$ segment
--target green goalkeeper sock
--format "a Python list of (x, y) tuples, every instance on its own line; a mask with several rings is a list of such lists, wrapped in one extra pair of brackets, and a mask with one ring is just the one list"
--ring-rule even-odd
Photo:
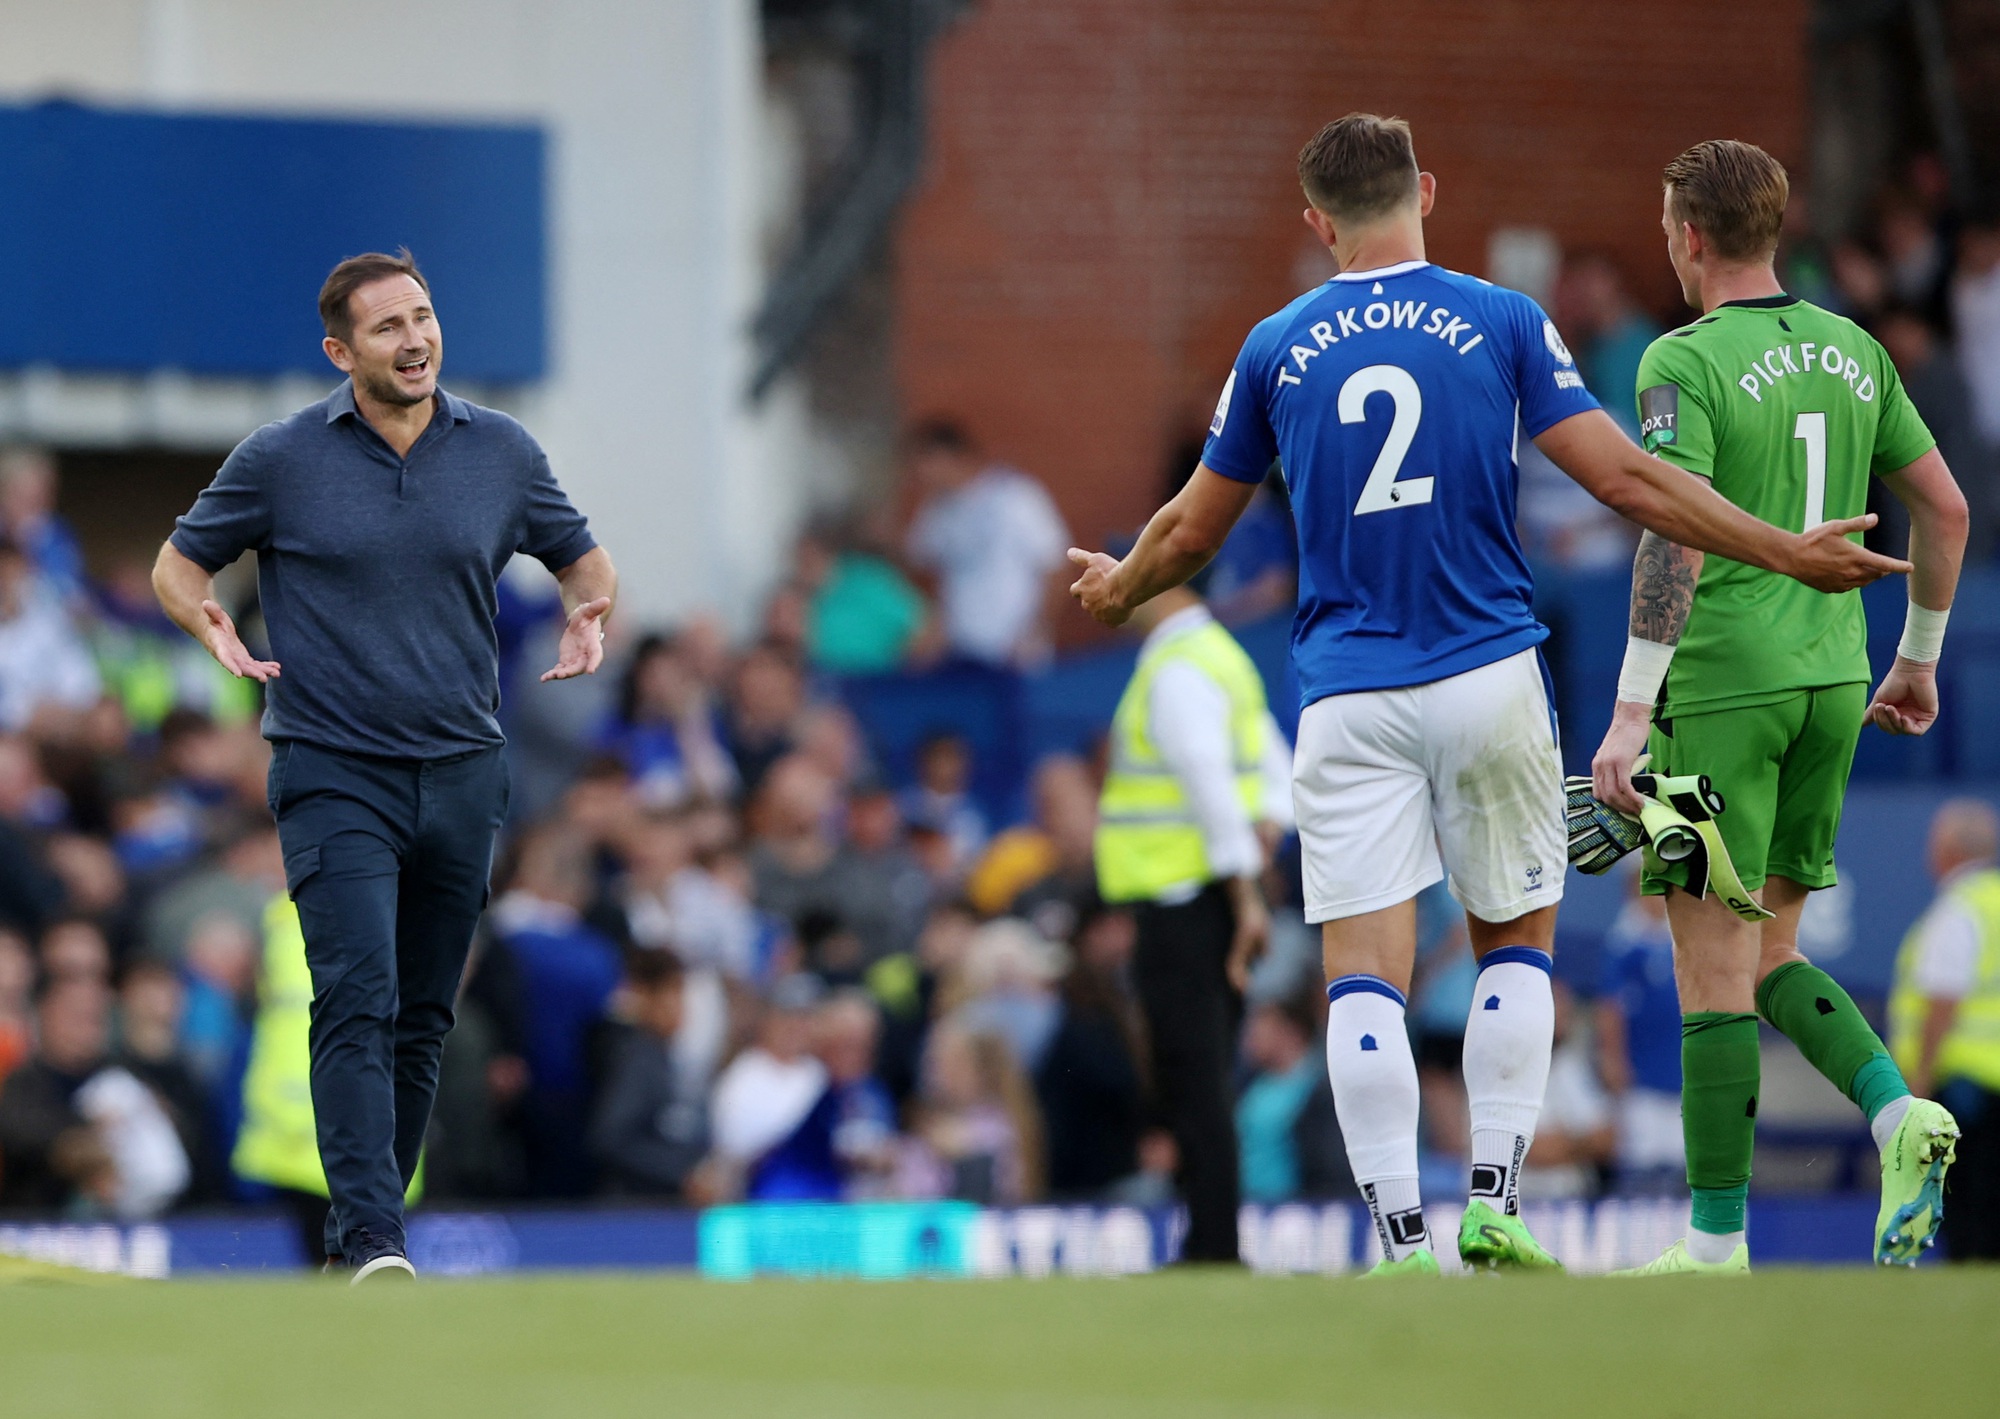
[(1745, 1214), (1754, 1147), (1754, 1124), (1761, 1067), (1756, 1016), (1729, 1012), (1693, 1012), (1682, 1016), (1683, 1120), (1694, 1231), (1733, 1238), (1745, 1230)]
[(1793, 1041), (1809, 1062), (1862, 1109), (1872, 1122), (1887, 1106), (1911, 1093), (1880, 1039), (1848, 995), (1828, 974), (1807, 962), (1796, 961), (1775, 969), (1756, 990), (1756, 1005), (1763, 1018)]

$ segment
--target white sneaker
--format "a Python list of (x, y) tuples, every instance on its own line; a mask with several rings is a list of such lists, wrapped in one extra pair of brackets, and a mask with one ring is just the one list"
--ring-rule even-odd
[(378, 1277), (389, 1280), (414, 1280), (416, 1276), (415, 1268), (404, 1256), (394, 1253), (386, 1253), (370, 1260), (356, 1270), (349, 1285), (357, 1286), (370, 1279)]

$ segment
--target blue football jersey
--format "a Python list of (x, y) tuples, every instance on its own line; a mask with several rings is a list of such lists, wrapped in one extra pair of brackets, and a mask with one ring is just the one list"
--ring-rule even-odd
[(1300, 544), (1299, 599), (1292, 644), (1305, 706), (1327, 695), (1424, 684), (1503, 659), (1547, 638), (1531, 609), (1531, 575), (1516, 534), (1517, 427), (1532, 438), (1564, 419), (1596, 407), (1556, 329), (1532, 298), (1416, 260), (1371, 272), (1341, 274), (1257, 325), (1246, 341), (1219, 400), (1202, 461), (1232, 480), (1258, 481), (1277, 457), (1290, 493)]

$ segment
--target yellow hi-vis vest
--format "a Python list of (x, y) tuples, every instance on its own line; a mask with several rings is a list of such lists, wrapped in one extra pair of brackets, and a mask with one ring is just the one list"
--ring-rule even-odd
[[(1988, 1090), (2000, 1091), (2000, 869), (1984, 868), (1967, 874), (1947, 888), (1945, 896), (1978, 924), (1981, 940), (1976, 979), (1940, 1044), (1932, 1073), (1938, 1082), (1964, 1077)], [(1928, 1002), (1913, 980), (1924, 924), (1921, 919), (1906, 937), (1898, 957), (1889, 1008), (1891, 1053), (1906, 1075), (1917, 1063)]]
[(1177, 889), (1212, 881), (1205, 845), (1184, 788), (1160, 755), (1150, 735), (1149, 714), (1151, 687), (1162, 668), (1176, 662), (1190, 663), (1226, 693), (1230, 707), (1230, 732), (1238, 797), (1253, 821), (1264, 816), (1261, 770), (1268, 708), (1262, 681), (1251, 659), (1223, 627), (1212, 620), (1158, 642), (1143, 653), (1115, 711), (1111, 729), (1110, 764), (1100, 801), (1095, 855), (1100, 894), (1109, 902), (1152, 900)]
[(289, 897), (281, 894), (268, 903), (264, 916), (264, 949), (258, 985), (258, 1007), (243, 1088), (243, 1117), (231, 1161), (233, 1171), (242, 1178), (300, 1192), (327, 1195), (328, 1189), (319, 1155), (310, 1085), (309, 1031), (313, 989), (298, 912)]
[[(232, 1172), (246, 1180), (327, 1197), (329, 1191), (319, 1153), (310, 1084), (310, 1025), (313, 988), (303, 934), (295, 903), (283, 893), (269, 901), (264, 912), (264, 950), (258, 983), (258, 1006), (243, 1087), (243, 1116), (231, 1160)], [(414, 1202), (424, 1190), (422, 1161), (406, 1193), (406, 1202)]]

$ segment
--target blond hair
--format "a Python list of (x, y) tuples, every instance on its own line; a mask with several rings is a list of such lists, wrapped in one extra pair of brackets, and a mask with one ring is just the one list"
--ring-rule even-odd
[(1789, 194), (1788, 176), (1782, 164), (1759, 146), (1732, 140), (1709, 140), (1696, 145), (1673, 159), (1662, 172), (1670, 209), (1676, 220), (1693, 226), (1724, 260), (1749, 261), (1767, 258), (1775, 251)]

